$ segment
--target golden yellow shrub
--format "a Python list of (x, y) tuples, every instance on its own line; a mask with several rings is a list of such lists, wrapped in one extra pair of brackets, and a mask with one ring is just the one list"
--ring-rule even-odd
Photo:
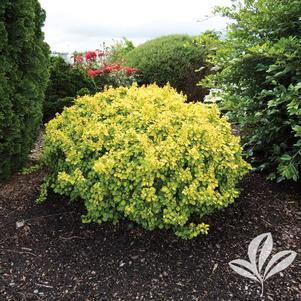
[[(83, 200), (88, 213), (83, 217), (84, 222), (100, 222), (110, 221), (114, 223), (123, 218), (127, 218), (151, 230), (157, 228), (170, 228), (181, 238), (191, 238), (208, 231), (208, 225), (202, 222), (202, 217), (233, 202), (239, 193), (235, 186), (237, 182), (249, 169), (249, 165), (242, 159), (239, 138), (232, 135), (230, 125), (220, 114), (217, 107), (198, 103), (185, 103), (185, 97), (169, 86), (163, 88), (153, 85), (138, 88), (135, 84), (129, 88), (110, 89), (93, 97), (85, 96), (77, 99), (74, 106), (67, 108), (47, 125), (44, 149), (43, 160), (49, 171), (49, 177), (46, 182), (58, 193), (66, 195), (72, 199)], [(199, 219), (198, 223), (192, 222), (192, 217)]]

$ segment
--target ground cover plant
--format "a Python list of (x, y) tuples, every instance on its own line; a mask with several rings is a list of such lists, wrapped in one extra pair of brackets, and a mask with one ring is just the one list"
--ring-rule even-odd
[(301, 2), (297, 0), (288, 1), (278, 0), (248, 0), (244, 1), (234, 1), (233, 6), (229, 8), (220, 8), (216, 11), (232, 19), (233, 23), (229, 27), (226, 39), (217, 50), (212, 63), (216, 72), (214, 75), (210, 75), (204, 83), (205, 86), (211, 86), (219, 91), (218, 96), (221, 100), (220, 106), (224, 112), (227, 112), (232, 122), (239, 123), (241, 129), (245, 153), (259, 170), (264, 170), (269, 173), (269, 178), (280, 181), (287, 179), (296, 181), (300, 178), (301, 156), (301, 70), (300, 62), (301, 58)]
[(29, 153), (37, 137), (42, 118), (42, 109), (45, 91), (48, 78), (48, 65), (49, 47), (44, 41), (44, 35), (41, 29), (45, 19), (45, 12), (41, 8), (38, 0), (26, 1), (16, 0), (12, 1), (4, 0), (0, 4), (0, 56), (1, 60), (0, 69), (0, 180), (6, 179), (12, 172), (20, 168), (26, 161)]
[(185, 104), (186, 98), (169, 86), (161, 88), (155, 85), (139, 88), (134, 85), (130, 88), (111, 89), (93, 96), (85, 96), (76, 100), (74, 106), (65, 109), (62, 114), (50, 121), (46, 128), (43, 161), (49, 173), (39, 200), (43, 200), (46, 187), (51, 186), (55, 192), (66, 195), (72, 199), (82, 199), (88, 212), (84, 217), (85, 222), (102, 222), (111, 221), (115, 223), (124, 217), (141, 224), (146, 229), (164, 228), (171, 229), (181, 238), (191, 238), (208, 232), (208, 225), (201, 219), (215, 210), (228, 206), (240, 194), (236, 187), (237, 181), (249, 170), (249, 165), (242, 159), (239, 138), (232, 135), (230, 125), (220, 114), (216, 106), (209, 106), (199, 103)]

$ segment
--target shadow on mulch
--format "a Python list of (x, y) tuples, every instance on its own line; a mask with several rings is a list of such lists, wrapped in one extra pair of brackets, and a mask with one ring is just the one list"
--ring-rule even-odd
[[(249, 174), (241, 184), (243, 190), (240, 197), (232, 206), (210, 217), (211, 228), (208, 236), (186, 241), (180, 239), (168, 231), (157, 231), (149, 232), (130, 222), (124, 221), (116, 226), (110, 224), (98, 225), (93, 224), (85, 225), (79, 220), (84, 209), (68, 205), (67, 200), (57, 195), (52, 194), (44, 205), (34, 204), (43, 172), (26, 176), (15, 176), (10, 182), (0, 186), (0, 238), (0, 300), (84, 300), (111, 301), (151, 300), (162, 301), (169, 300), (206, 301), (233, 300), (254, 301), (258, 300), (301, 301), (301, 191), (290, 185), (268, 183), (260, 174)], [(255, 236), (270, 231), (274, 239), (274, 253), (288, 249), (298, 252), (295, 262), (287, 269), (266, 281), (264, 298), (260, 298), (260, 285), (233, 272), (229, 267), (228, 262), (238, 258), (247, 259), (248, 244)]]

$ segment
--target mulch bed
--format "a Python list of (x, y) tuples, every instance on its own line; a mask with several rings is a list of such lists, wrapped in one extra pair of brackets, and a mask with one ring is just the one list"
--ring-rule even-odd
[[(60, 196), (51, 193), (47, 202), (42, 205), (35, 204), (39, 185), (43, 176), (43, 171), (26, 176), (16, 175), (7, 183), (0, 185), (0, 300), (82, 300), (113, 301), (122, 300), (191, 301), (202, 300), (206, 301), (233, 300), (254, 301), (258, 300), (301, 301), (301, 192), (298, 187), (287, 184), (273, 184), (265, 180), (263, 176), (256, 174), (249, 174), (241, 184), (243, 191), (239, 199), (230, 207), (210, 217), (211, 230), (207, 237), (202, 236), (189, 241), (181, 240), (169, 231), (157, 231), (149, 232), (128, 221), (124, 221), (116, 226), (109, 224), (98, 225), (92, 224), (82, 224), (80, 218), (84, 210), (79, 205), (73, 206)], [(260, 285), (233, 272), (228, 265), (229, 261), (239, 258), (247, 259), (248, 244), (255, 236), (271, 231), (274, 241), (273, 253), (288, 249), (298, 252), (295, 262), (282, 272), (267, 280), (264, 297), (260, 299)]]

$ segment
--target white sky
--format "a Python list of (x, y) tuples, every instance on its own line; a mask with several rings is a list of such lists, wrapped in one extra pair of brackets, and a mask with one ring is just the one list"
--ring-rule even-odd
[(44, 29), (46, 40), (51, 47), (52, 51), (58, 51), (67, 52), (91, 50), (97, 49), (104, 42), (108, 45), (114, 40), (126, 37), (133, 41), (136, 45), (143, 42), (148, 39), (168, 34), (177, 33), (185, 33), (193, 35), (199, 34), (203, 31), (210, 29), (223, 30), (226, 25), (226, 20), (220, 17), (214, 17), (202, 22), (196, 22), (199, 20), (204, 20), (206, 15), (211, 15), (212, 8), (217, 5), (227, 5), (231, 4), (231, 0), (150, 0), (152, 1), (135, 0), (40, 0), (41, 5), (46, 11), (47, 17)]

